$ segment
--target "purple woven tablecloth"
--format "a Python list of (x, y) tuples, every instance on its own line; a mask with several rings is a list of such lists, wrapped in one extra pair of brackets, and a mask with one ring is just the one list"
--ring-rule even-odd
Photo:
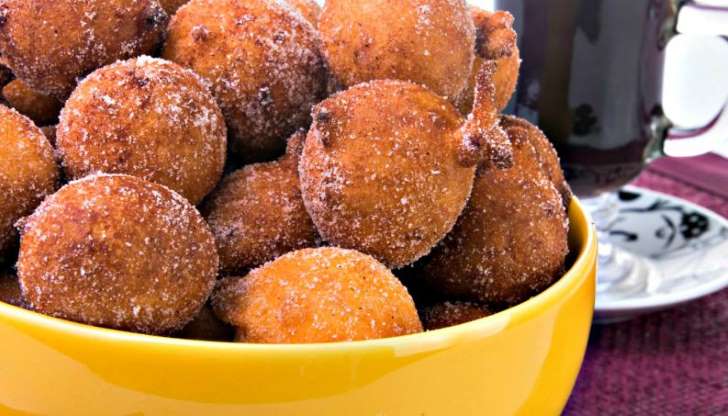
[[(603, 326), (593, 326), (585, 361), (565, 413), (571, 415), (728, 415), (728, 289), (711, 296), (666, 311), (644, 316), (628, 322)], [(681, 197), (728, 217), (728, 161), (711, 155), (698, 158), (678, 160), (660, 160), (643, 173), (634, 184)]]

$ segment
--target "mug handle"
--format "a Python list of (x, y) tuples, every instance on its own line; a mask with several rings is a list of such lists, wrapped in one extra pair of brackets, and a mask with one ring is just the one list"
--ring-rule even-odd
[[(666, 127), (662, 149), (664, 155), (674, 157), (685, 157), (696, 156), (707, 153), (715, 149), (716, 144), (721, 140), (728, 139), (728, 93), (724, 107), (705, 125), (700, 127), (687, 129), (671, 125)], [(695, 1), (688, 1), (682, 3), (678, 12), (676, 29), (677, 33), (721, 36), (728, 37), (728, 2), (723, 6), (719, 6), (696, 3)]]

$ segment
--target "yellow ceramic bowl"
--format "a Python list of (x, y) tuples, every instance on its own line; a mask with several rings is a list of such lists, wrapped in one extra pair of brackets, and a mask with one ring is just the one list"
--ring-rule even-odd
[(0, 415), (348, 415), (529, 415), (558, 414), (566, 403), (582, 361), (593, 313), (596, 257), (596, 239), (581, 205), (575, 200), (570, 207), (571, 243), (578, 256), (574, 266), (552, 287), (526, 302), (492, 316), (455, 327), (402, 337), (359, 342), (301, 345), (257, 345), (195, 341), (148, 336), (96, 328), (52, 318), (0, 303)]

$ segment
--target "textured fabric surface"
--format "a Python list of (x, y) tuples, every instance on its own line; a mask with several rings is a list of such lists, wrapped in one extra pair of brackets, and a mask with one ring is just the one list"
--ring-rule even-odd
[[(585, 360), (574, 390), (564, 413), (570, 415), (728, 415), (728, 289), (718, 293), (666, 311), (651, 314), (623, 323), (593, 327)], [(728, 182), (728, 160), (710, 157), (677, 162), (665, 161), (650, 168), (639, 177), (635, 185), (678, 196), (708, 208), (728, 218), (728, 187), (722, 188), (715, 184)]]

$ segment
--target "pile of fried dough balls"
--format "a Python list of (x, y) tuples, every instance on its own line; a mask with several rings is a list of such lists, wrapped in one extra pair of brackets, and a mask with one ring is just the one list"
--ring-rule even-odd
[(539, 129), (519, 118), (499, 115), (514, 92), (520, 61), (510, 14), (469, 8), (463, 0), (327, 0), (323, 8), (309, 0), (0, 0), (0, 54), (3, 104), (0, 109), (0, 300), (44, 314), (87, 324), (148, 334), (257, 343), (311, 343), (384, 338), (440, 328), (483, 317), (524, 301), (550, 286), (564, 270), (567, 246), (569, 192), (553, 147)]

